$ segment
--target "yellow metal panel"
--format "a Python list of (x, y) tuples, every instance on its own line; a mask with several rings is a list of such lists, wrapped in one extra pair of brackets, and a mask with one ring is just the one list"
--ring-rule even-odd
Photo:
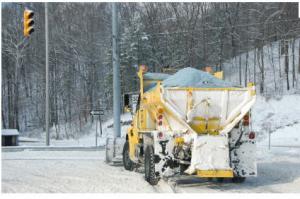
[(206, 119), (206, 118), (201, 117), (197, 116), (199, 117), (193, 117), (193, 119), (189, 124), (193, 130), (194, 130), (198, 133), (207, 133), (211, 134), (218, 135), (218, 131), (220, 130), (220, 118), (214, 117)]
[(194, 104), (193, 95), (192, 89), (188, 89), (187, 92), (187, 112), (191, 110), (192, 110)]
[(175, 140), (175, 144), (180, 145), (184, 144), (184, 138), (182, 137), (176, 137)]
[(137, 134), (136, 129), (132, 129), (132, 132), (129, 132), (128, 136), (129, 140), (129, 152), (130, 158), (131, 160), (135, 160), (136, 159), (135, 155), (135, 151), (136, 145), (137, 145), (139, 141), (138, 136), (138, 132)]
[(207, 129), (206, 126), (207, 122), (206, 124), (206, 119), (202, 117), (194, 117), (190, 123), (189, 124), (193, 130), (197, 132), (198, 133), (205, 133)]
[(214, 132), (219, 130), (220, 126), (220, 118), (216, 117), (211, 117), (213, 118), (209, 118), (207, 122), (207, 130), (211, 132)]
[(219, 79), (223, 79), (223, 71), (218, 71), (220, 72), (216, 72), (215, 71), (214, 76)]
[(197, 176), (202, 177), (208, 178), (211, 177), (217, 177), (228, 178), (232, 178), (234, 177), (233, 172), (232, 170), (197, 170)]
[(251, 96), (255, 96), (256, 95), (255, 84), (253, 82), (249, 82), (247, 85), (247, 86), (250, 90), (250, 92)]
[(139, 142), (138, 131), (139, 131), (137, 127), (139, 114), (139, 110), (135, 116), (134, 115), (133, 122), (133, 126), (128, 128), (127, 132), (129, 143), (129, 152), (130, 158), (131, 160), (135, 160), (135, 148), (136, 146)]

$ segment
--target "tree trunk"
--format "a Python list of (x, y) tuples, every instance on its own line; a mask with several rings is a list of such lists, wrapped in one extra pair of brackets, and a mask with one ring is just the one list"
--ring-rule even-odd
[(264, 59), (263, 46), (260, 51), (261, 53), (261, 84), (260, 93), (263, 94), (264, 92), (264, 86), (265, 76), (264, 71), (265, 73), (264, 68)]
[(298, 56), (298, 72), (300, 75), (300, 41), (299, 39), (298, 52), (299, 55)]
[[(219, 52), (219, 71), (222, 71), (223, 55), (223, 45), (224, 47), (223, 40), (223, 33), (224, 29), (222, 27), (220, 35), (220, 45), (219, 49), (220, 47)], [(224, 77), (224, 74), (223, 75)]]
[(6, 125), (4, 111), (4, 106), (2, 106), (2, 124), (1, 128), (4, 129), (6, 129)]
[(256, 83), (256, 67), (257, 55), (256, 48), (254, 48), (254, 62), (253, 66), (254, 64), (253, 75), (253, 79), (255, 85)]
[(14, 106), (13, 104), (14, 109), (12, 110), (14, 110), (14, 114), (13, 118), (14, 122), (13, 123), (13, 127), (14, 129), (18, 129), (19, 131), (18, 116), (19, 111), (18, 109), (18, 105), (19, 91), (19, 87), (18, 83), (19, 83), (18, 75), (19, 61), (19, 52), (17, 52), (15, 67), (14, 84)]
[(15, 128), (13, 127), (14, 125), (14, 119), (13, 98), (13, 93), (12, 76), (7, 73), (8, 83), (7, 93), (8, 103), (8, 128)]
[(281, 54), (282, 56), (281, 51), (281, 41), (279, 41), (278, 44), (278, 55), (279, 69), (279, 76), (281, 80)]
[(273, 47), (272, 43), (270, 44), (271, 48), (271, 53), (269, 52), (270, 57), (271, 55), (271, 62), (273, 74), (273, 77), (275, 89), (275, 94), (277, 91), (277, 86), (276, 75), (276, 71), (274, 62), (273, 51)]
[(294, 89), (295, 86), (296, 77), (295, 74), (295, 37), (292, 42), (292, 85)]
[(247, 77), (248, 73), (248, 60), (249, 54), (247, 50), (246, 56), (245, 71), (245, 75), (244, 79), (245, 87), (247, 86), (247, 81), (248, 81)]
[(241, 64), (242, 66), (241, 61), (241, 54), (239, 51), (239, 85), (242, 85), (242, 72), (241, 69), (242, 71), (241, 66), (242, 68)]
[(289, 46), (287, 42), (286, 41), (284, 45), (285, 57), (285, 69), (287, 84), (287, 90), (291, 89), (290, 88), (289, 81), (289, 61), (288, 52), (288, 48)]

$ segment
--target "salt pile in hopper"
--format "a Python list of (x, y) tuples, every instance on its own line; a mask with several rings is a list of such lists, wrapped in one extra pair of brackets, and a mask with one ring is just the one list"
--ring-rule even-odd
[(227, 82), (223, 80), (221, 80), (206, 72), (195, 69), (195, 68), (188, 67), (183, 69), (182, 69), (177, 72), (173, 75), (170, 76), (161, 83), (165, 87), (184, 87), (205, 88), (219, 88), (232, 87), (236, 87), (236, 86), (229, 82)]

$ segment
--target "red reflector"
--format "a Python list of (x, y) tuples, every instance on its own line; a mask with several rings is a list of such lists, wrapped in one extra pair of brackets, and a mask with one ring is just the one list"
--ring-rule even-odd
[(255, 137), (255, 133), (254, 132), (250, 132), (249, 135), (249, 139), (254, 139)]
[(249, 126), (249, 120), (244, 120), (243, 123), (244, 126)]
[(248, 126), (249, 124), (249, 116), (247, 113), (243, 118), (243, 124), (244, 126)]
[(163, 133), (161, 132), (158, 133), (158, 138), (162, 139), (161, 138), (163, 137)]

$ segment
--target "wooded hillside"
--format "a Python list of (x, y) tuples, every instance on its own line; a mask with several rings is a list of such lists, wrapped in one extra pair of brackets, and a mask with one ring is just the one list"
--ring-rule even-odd
[[(300, 21), (298, 17), (298, 3), (120, 3), (120, 31), (119, 42), (120, 46), (121, 78), (122, 93), (137, 91), (138, 87), (136, 73), (136, 67), (140, 64), (147, 64), (151, 72), (161, 72), (167, 68), (178, 69), (189, 66), (200, 69), (206, 66), (216, 66), (217, 70), (226, 70), (225, 76), (234, 73), (238, 74), (239, 84), (243, 85), (250, 81), (246, 73), (255, 71), (246, 64), (239, 64), (238, 70), (231, 71), (226, 69), (224, 63), (232, 58), (252, 50), (256, 51), (255, 60), (260, 65), (257, 72), (261, 74), (254, 80), (259, 86), (259, 92), (264, 95), (264, 79), (271, 73), (265, 73), (264, 56), (263, 46), (278, 40), (280, 52), (284, 56), (283, 68), (285, 72), (282, 76), (287, 85), (284, 89), (288, 90), (294, 87), (300, 72), (300, 57), (299, 44), (295, 44), (296, 39), (300, 37)], [(106, 117), (110, 117), (112, 110), (112, 75), (111, 52), (111, 8), (109, 3), (49, 3), (50, 83), (50, 124), (55, 130), (57, 139), (73, 137), (84, 133), (82, 127), (90, 121), (89, 113), (93, 108), (102, 107), (106, 110)], [(22, 132), (44, 128), (45, 118), (45, 70), (44, 3), (2, 3), (2, 128), (17, 128)], [(22, 19), (24, 9), (23, 5), (35, 11), (35, 31), (28, 39), (24, 39)], [(290, 74), (290, 63), (292, 63), (292, 73)]]

